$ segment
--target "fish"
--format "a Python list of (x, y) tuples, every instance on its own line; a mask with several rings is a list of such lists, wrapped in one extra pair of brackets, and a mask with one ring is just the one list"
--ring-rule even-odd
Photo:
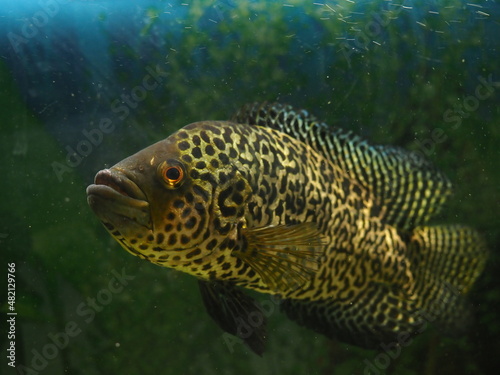
[[(222, 330), (241, 339), (255, 353), (263, 355), (267, 339), (267, 322), (260, 304), (246, 290), (251, 290), (275, 297), (286, 316), (299, 324), (328, 337), (365, 348), (396, 342), (402, 334), (413, 336), (422, 331), (423, 324), (430, 321), (445, 332), (456, 334), (463, 331), (471, 319), (471, 305), (466, 297), (484, 269), (488, 256), (487, 243), (475, 228), (459, 224), (429, 224), (430, 219), (437, 215), (452, 192), (452, 184), (446, 176), (421, 155), (395, 146), (374, 145), (350, 131), (327, 125), (308, 112), (285, 104), (264, 102), (247, 104), (227, 121), (201, 121), (190, 124), (111, 167), (98, 172), (86, 192), (88, 203), (109, 233), (131, 254), (155, 264), (190, 274), (197, 279), (203, 302), (209, 315)], [(241, 335), (242, 326), (254, 314), (260, 314), (259, 324), (253, 324), (249, 334)]]

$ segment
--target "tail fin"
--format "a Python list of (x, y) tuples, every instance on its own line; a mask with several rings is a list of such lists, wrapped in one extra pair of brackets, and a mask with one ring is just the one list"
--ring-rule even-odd
[(467, 226), (440, 226), (418, 227), (413, 230), (409, 246), (411, 257), (411, 268), (416, 277), (416, 283), (415, 290), (420, 299), (419, 303), (421, 310), (437, 320), (438, 325), (446, 330), (455, 331), (460, 327), (464, 327), (469, 319), (469, 310), (463, 296), (468, 293), (484, 268), (488, 255), (485, 240), (475, 231)]

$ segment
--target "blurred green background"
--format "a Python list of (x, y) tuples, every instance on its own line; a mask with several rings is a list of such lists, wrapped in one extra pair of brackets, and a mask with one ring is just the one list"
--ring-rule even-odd
[[(33, 1), (32, 8), (6, 1), (2, 9), (4, 22), (0, 47), (1, 158), (0, 275), (6, 275), (9, 262), (16, 263), (16, 363), (26, 366), (19, 374), (460, 374), (493, 374), (499, 369), (500, 337), (499, 194), (500, 124), (500, 5), (486, 0), (471, 5), (459, 0), (397, 2), (340, 0), (327, 2), (213, 1), (171, 2), (57, 2), (47, 9)], [(270, 316), (268, 347), (262, 359), (238, 343), (230, 350), (218, 328), (204, 311), (194, 278), (150, 264), (128, 254), (109, 236), (87, 205), (85, 190), (98, 170), (111, 165), (192, 121), (229, 118), (237, 108), (248, 102), (267, 100), (284, 102), (307, 109), (331, 125), (347, 128), (377, 143), (397, 145), (423, 153), (451, 178), (456, 192), (435, 222), (457, 222), (474, 226), (484, 234), (492, 251), (488, 266), (470, 297), (478, 317), (469, 335), (453, 339), (442, 337), (436, 329), (428, 329), (384, 369), (373, 366), (380, 352), (364, 350), (328, 340), (294, 324), (277, 311)], [(67, 167), (67, 147), (75, 148), (84, 138), (82, 131), (95, 129), (103, 118), (112, 118), (114, 128), (74, 167)], [(121, 119), (117, 107), (126, 105), (121, 95), (130, 95), (148, 72), (147, 67), (165, 72), (161, 82)], [(14, 48), (11, 32), (22, 36), (23, 21), (44, 10), (47, 20), (37, 34)], [(7, 321), (2, 319), (0, 373), (15, 373), (7, 364)], [(59, 342), (63, 348), (51, 353), (51, 337), (65, 331), (69, 322), (75, 335)], [(129, 276), (121, 292), (109, 293), (109, 284), (118, 273)], [(482, 83), (478, 76), (494, 82), (487, 98), (477, 98), (476, 89)], [(8, 311), (6, 278), (0, 288), (2, 314)], [(66, 165), (65, 172), (58, 177), (53, 165)], [(88, 298), (98, 298), (96, 308)], [(44, 362), (37, 353), (51, 358)]]

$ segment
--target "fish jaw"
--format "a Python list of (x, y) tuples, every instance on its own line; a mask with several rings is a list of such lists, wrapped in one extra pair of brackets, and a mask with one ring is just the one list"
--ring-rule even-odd
[(127, 235), (128, 232), (147, 231), (151, 231), (152, 225), (150, 210), (150, 206), (145, 195), (137, 185), (123, 170), (116, 168), (102, 170), (98, 172), (95, 178), (94, 184), (87, 187), (87, 201), (91, 208), (108, 229), (115, 228), (123, 235)]

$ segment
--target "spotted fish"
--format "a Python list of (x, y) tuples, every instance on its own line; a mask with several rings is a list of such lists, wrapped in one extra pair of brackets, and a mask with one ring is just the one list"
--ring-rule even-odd
[[(475, 230), (461, 225), (427, 226), (428, 220), (438, 212), (451, 191), (450, 180), (419, 155), (395, 147), (371, 145), (356, 135), (320, 122), (305, 110), (296, 110), (287, 105), (263, 103), (245, 106), (229, 121), (207, 121), (190, 124), (163, 140), (96, 174), (94, 185), (87, 187), (88, 203), (110, 233), (127, 251), (150, 262), (191, 274), (199, 280), (202, 297), (208, 312), (223, 330), (235, 335), (252, 312), (260, 312), (258, 303), (243, 291), (247, 289), (278, 296), (283, 311), (296, 322), (327, 336), (365, 347), (372, 347), (385, 342), (394, 342), (400, 333), (416, 334), (424, 316), (441, 326), (455, 332), (468, 321), (468, 304), (464, 298), (483, 269), (487, 258), (485, 242)], [(257, 354), (263, 354), (266, 337), (266, 323), (264, 319), (244, 340)]]

